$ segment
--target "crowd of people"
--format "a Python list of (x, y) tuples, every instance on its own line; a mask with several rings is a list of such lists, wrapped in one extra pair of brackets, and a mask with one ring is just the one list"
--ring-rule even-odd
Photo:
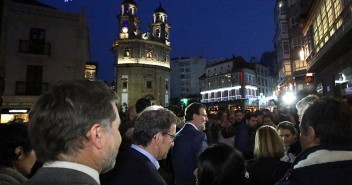
[(352, 171), (352, 109), (344, 102), (331, 97), (319, 97), (315, 95), (309, 95), (298, 102), (294, 110), (285, 110), (280, 107), (271, 110), (265, 109), (252, 112), (232, 109), (219, 111), (216, 116), (208, 113), (206, 106), (200, 103), (192, 103), (182, 112), (156, 105), (146, 98), (139, 99), (134, 106), (128, 107), (125, 103), (120, 109), (117, 94), (102, 83), (83, 80), (60, 81), (37, 100), (31, 109), (29, 116), (29, 123), (12, 122), (0, 125), (0, 184), (11, 185), (85, 184), (90, 185), (240, 185), (294, 185), (317, 184), (321, 185), (336, 184), (352, 184), (352, 179), (349, 175)]

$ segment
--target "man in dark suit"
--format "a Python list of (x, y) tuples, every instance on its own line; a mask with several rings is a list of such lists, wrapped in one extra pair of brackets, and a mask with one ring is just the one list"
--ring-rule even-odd
[(73, 81), (63, 81), (53, 86), (49, 92), (41, 96), (31, 109), (29, 116), (30, 120), (29, 127), (29, 137), (39, 161), (44, 162), (43, 168), (39, 169), (37, 172), (25, 185), (46, 185), (50, 184), (61, 185), (74, 185), (78, 184), (93, 185), (100, 185), (99, 173), (103, 173), (113, 168), (115, 161), (118, 149), (121, 143), (121, 137), (118, 129), (120, 120), (116, 105), (118, 96), (104, 84), (100, 82), (94, 82), (83, 80), (75, 80)]
[(205, 124), (208, 120), (206, 110), (206, 106), (202, 104), (198, 103), (191, 103), (186, 109), (185, 114), (185, 118), (186, 122), (183, 128), (176, 134), (175, 145), (172, 151), (172, 159), (175, 181), (175, 185), (195, 185), (195, 178), (193, 174), (194, 171), (197, 167), (197, 158), (201, 151), (207, 147), (207, 139), (206, 135), (203, 131), (205, 130)]
[(133, 144), (128, 148), (120, 152), (117, 158), (118, 165), (106, 176), (102, 177), (102, 185), (167, 185), (158, 171), (159, 167), (158, 160), (165, 159), (171, 146), (173, 146), (176, 129), (176, 123), (177, 119), (176, 115), (169, 110), (160, 106), (151, 106), (143, 110), (136, 120), (133, 132)]

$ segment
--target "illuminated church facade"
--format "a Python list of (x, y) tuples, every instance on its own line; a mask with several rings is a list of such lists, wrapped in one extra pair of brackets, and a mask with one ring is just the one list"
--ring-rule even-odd
[(116, 73), (117, 91), (120, 97), (121, 104), (125, 103), (129, 106), (134, 105), (139, 98), (145, 97), (151, 100), (155, 104), (163, 106), (169, 106), (170, 93), (170, 89), (169, 85), (170, 81), (170, 53), (171, 51), (169, 35), (171, 26), (167, 23), (167, 14), (161, 5), (153, 12), (152, 22), (149, 26), (149, 30), (144, 32), (140, 30), (140, 19), (137, 14), (138, 6), (133, 0), (124, 0), (121, 5), (121, 11), (118, 16), (119, 22), (119, 38), (113, 42), (113, 51), (115, 55), (116, 65)]

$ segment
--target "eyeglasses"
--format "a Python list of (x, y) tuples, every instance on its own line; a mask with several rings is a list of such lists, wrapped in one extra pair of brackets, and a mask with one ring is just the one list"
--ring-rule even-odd
[(174, 135), (167, 133), (162, 133), (165, 135), (169, 135), (172, 141), (174, 141), (176, 137), (176, 135)]

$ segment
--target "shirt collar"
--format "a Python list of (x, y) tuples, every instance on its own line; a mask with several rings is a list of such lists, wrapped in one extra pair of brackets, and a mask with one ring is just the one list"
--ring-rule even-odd
[(160, 166), (156, 158), (148, 152), (145, 150), (136, 145), (132, 144), (131, 147), (144, 155), (150, 160), (155, 167), (157, 171), (160, 167)]
[(76, 170), (84, 173), (90, 176), (99, 184), (100, 184), (99, 175), (98, 171), (88, 166), (81, 164), (71, 162), (63, 161), (54, 161), (52, 162), (46, 162), (43, 166), (43, 167), (60, 168), (66, 168)]

